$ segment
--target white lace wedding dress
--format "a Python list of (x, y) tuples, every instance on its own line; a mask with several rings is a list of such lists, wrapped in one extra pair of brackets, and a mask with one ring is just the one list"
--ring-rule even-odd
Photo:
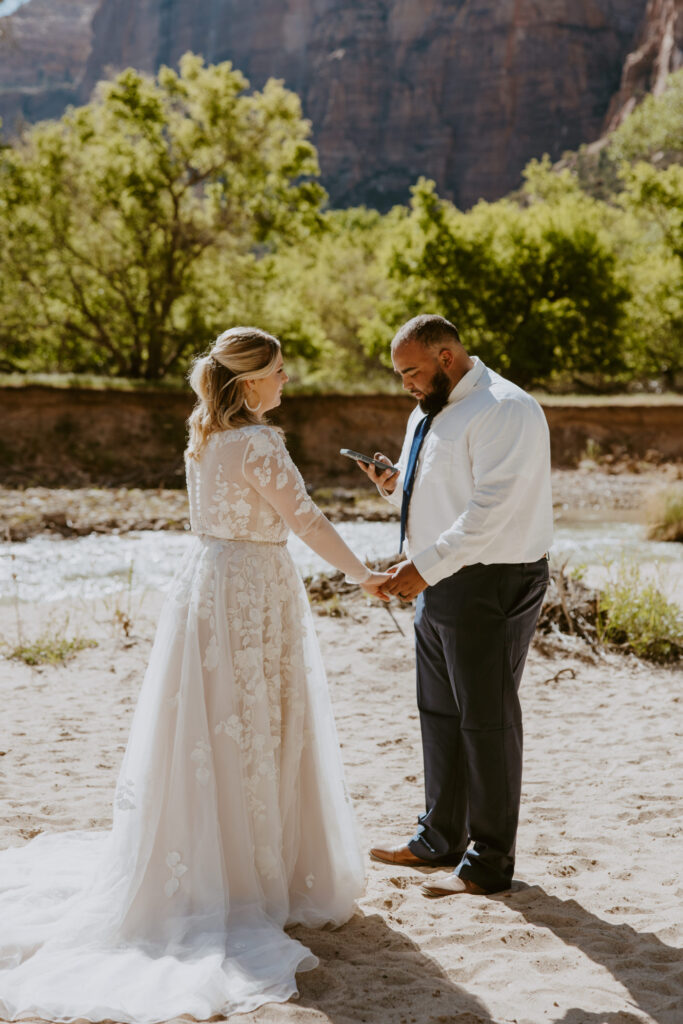
[(352, 578), (364, 579), (366, 571), (310, 499), (277, 430), (253, 425), (212, 435), (199, 461), (187, 460), (193, 542), (165, 602), (117, 785), (112, 831), (43, 834), (25, 846), (0, 852), (0, 1017), (154, 1023), (187, 1013), (197, 1018), (247, 1011), (269, 1001), (284, 1001), (296, 992), (295, 971), (316, 967), (316, 957), (282, 929), (295, 922), (311, 926), (347, 921), (363, 885), (363, 866), (352, 809), (344, 788), (341, 759), (313, 622), (302, 581), (285, 546), (288, 528), (295, 530), (312, 548)]

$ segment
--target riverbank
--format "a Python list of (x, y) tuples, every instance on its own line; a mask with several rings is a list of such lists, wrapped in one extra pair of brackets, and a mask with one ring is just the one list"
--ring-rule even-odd
[[(525, 775), (516, 877), (512, 892), (491, 898), (455, 897), (431, 902), (420, 895), (421, 874), (367, 861), (367, 888), (356, 917), (338, 931), (294, 930), (321, 960), (317, 970), (299, 976), (301, 999), (235, 1018), (235, 1024), (525, 1024), (642, 1024), (676, 1024), (683, 992), (677, 971), (683, 940), (679, 911), (683, 893), (677, 862), (681, 777), (679, 673), (578, 646), (560, 659), (532, 650), (522, 690), (525, 719)], [(113, 789), (151, 644), (161, 596), (152, 591), (126, 604), (127, 597), (20, 608), (24, 633), (59, 629), (98, 642), (61, 667), (33, 667), (0, 659), (0, 698), (5, 712), (0, 767), (5, 783), (0, 824), (0, 846), (21, 843), (44, 830), (109, 827)], [(419, 722), (415, 705), (411, 610), (392, 604), (395, 618), (357, 594), (344, 604), (343, 617), (323, 616), (316, 619), (333, 700), (350, 794), (359, 817), (364, 847), (407, 838), (423, 805)], [(1, 607), (0, 627), (7, 638), (16, 629), (15, 608)]]
[[(23, 388), (0, 388), (4, 432), (13, 442), (0, 443), (0, 483), (7, 487), (48, 486), (128, 486), (183, 488), (183, 454), (186, 438), (186, 422), (192, 407), (191, 392), (91, 390), (28, 386)], [(339, 454), (341, 446), (364, 452), (379, 450), (397, 459), (414, 402), (406, 395), (328, 395), (284, 395), (281, 406), (271, 413), (272, 422), (284, 428), (292, 455), (308, 484), (314, 487), (358, 487), (358, 469)], [(553, 466), (574, 469), (586, 452), (629, 468), (683, 460), (683, 396), (671, 395), (639, 400), (634, 395), (560, 400), (539, 395), (548, 422)]]
[[(122, 533), (144, 530), (189, 530), (189, 513), (186, 491), (175, 489), (108, 488), (53, 488), (33, 487), (22, 489), (0, 487), (0, 539), (21, 541), (40, 535), (71, 537), (97, 533)], [(604, 466), (586, 459), (578, 469), (555, 469), (552, 474), (555, 517), (558, 521), (578, 516), (608, 517), (617, 512), (645, 521), (645, 507), (649, 496), (673, 481), (683, 478), (683, 464), (641, 465), (638, 472), (617, 465)], [(374, 489), (325, 488), (313, 492), (315, 498), (332, 521), (339, 522), (363, 519), (367, 521), (387, 521), (399, 518), (396, 510), (377, 495)]]

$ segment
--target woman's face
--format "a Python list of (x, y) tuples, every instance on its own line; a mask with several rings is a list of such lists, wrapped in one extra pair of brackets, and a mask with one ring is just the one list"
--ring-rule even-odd
[(272, 372), (266, 377), (245, 382), (247, 389), (247, 403), (253, 407), (261, 403), (258, 413), (262, 414), (280, 405), (282, 388), (289, 378), (284, 368), (282, 353), (279, 351), (276, 364)]

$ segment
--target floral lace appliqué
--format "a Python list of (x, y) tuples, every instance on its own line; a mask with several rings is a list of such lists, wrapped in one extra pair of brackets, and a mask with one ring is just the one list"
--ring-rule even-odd
[(115, 800), (117, 808), (121, 810), (131, 810), (135, 809), (134, 790), (134, 782), (128, 778), (120, 782), (117, 788)]
[(209, 641), (205, 650), (203, 661), (203, 666), (209, 671), (213, 671), (218, 667), (219, 661), (219, 654), (217, 638), (214, 632), (210, 637)]
[(260, 873), (266, 877), (271, 878), (276, 878), (279, 872), (280, 863), (273, 851), (271, 846), (257, 846), (256, 853), (256, 860)]
[(177, 892), (180, 887), (180, 880), (187, 871), (187, 867), (182, 861), (181, 855), (178, 851), (168, 852), (166, 859), (166, 864), (170, 871), (171, 875), (164, 885), (164, 891), (167, 897), (171, 897)]
[(243, 732), (241, 723), (237, 715), (233, 714), (227, 719), (219, 722), (214, 729), (216, 735), (223, 733), (235, 741), (239, 746), (243, 740)]
[(199, 740), (196, 744), (190, 756), (196, 766), (195, 775), (201, 785), (206, 785), (210, 777), (210, 768), (211, 748), (208, 742), (204, 740)]
[(251, 437), (246, 461), (252, 468), (254, 475), (262, 487), (266, 487), (270, 483), (273, 469), (279, 470), (275, 488), (280, 489), (287, 483), (286, 462), (286, 450), (278, 437), (268, 430), (263, 430), (254, 433)]

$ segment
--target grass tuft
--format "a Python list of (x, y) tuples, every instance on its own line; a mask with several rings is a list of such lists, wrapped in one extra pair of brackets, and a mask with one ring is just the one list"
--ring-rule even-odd
[[(65, 663), (76, 655), (80, 650), (97, 646), (97, 641), (84, 637), (79, 634), (69, 636), (67, 631), (69, 619), (68, 615), (61, 624), (48, 626), (38, 637), (32, 640), (25, 638), (21, 610), (18, 573), (12, 572), (11, 576), (14, 588), (13, 599), (16, 623), (16, 643), (13, 647), (6, 641), (0, 641), (0, 648), (4, 649), (4, 658), (19, 660), (30, 666), (46, 664), (55, 665)], [(10, 561), (14, 562), (16, 555), (10, 554)]]
[(62, 636), (46, 633), (31, 641), (25, 641), (10, 649), (6, 655), (8, 659), (20, 660), (31, 666), (46, 664), (55, 665), (67, 662), (83, 649), (97, 647), (97, 641), (80, 636), (72, 637)]
[(683, 483), (677, 483), (658, 491), (650, 497), (647, 506), (648, 530), (648, 537), (653, 540), (664, 541), (683, 542)]
[(683, 613), (677, 604), (669, 600), (655, 582), (643, 580), (639, 565), (625, 562), (620, 564), (615, 576), (609, 580), (598, 598), (598, 613), (596, 623), (599, 640), (604, 644), (616, 646), (625, 651), (630, 651), (643, 658), (658, 662), (673, 662), (683, 657)]

